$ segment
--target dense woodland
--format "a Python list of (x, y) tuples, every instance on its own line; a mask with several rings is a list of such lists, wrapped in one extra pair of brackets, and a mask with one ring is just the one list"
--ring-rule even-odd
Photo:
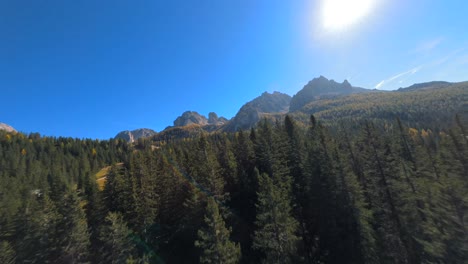
[[(140, 140), (132, 146), (120, 140), (105, 141), (42, 137), (38, 134), (0, 133), (0, 263), (314, 263), (466, 263), (468, 259), (468, 132), (462, 117), (452, 117), (449, 126), (434, 130), (411, 127), (399, 119), (386, 122), (361, 121), (351, 129), (344, 124), (336, 123), (332, 127), (310, 116), (306, 125), (297, 124), (290, 116), (273, 123), (262, 120), (255, 129), (233, 133), (204, 133), (196, 137), (155, 143), (150, 140)], [(96, 173), (109, 165), (104, 186), (97, 185)]]

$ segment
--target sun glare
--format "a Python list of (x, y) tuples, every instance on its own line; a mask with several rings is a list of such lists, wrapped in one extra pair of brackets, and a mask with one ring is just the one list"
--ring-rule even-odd
[(322, 7), (322, 20), (324, 28), (330, 30), (340, 30), (345, 29), (353, 24), (357, 22), (362, 18), (369, 14), (374, 6), (376, 0), (323, 0)]

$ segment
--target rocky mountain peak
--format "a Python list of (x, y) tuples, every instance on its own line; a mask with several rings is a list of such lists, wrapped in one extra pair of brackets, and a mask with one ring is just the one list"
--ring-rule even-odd
[(130, 143), (132, 143), (136, 141), (140, 138), (145, 138), (153, 136), (157, 134), (157, 132), (151, 129), (145, 128), (142, 128), (131, 131), (127, 130), (119, 133), (115, 136), (115, 139), (122, 139)]
[(324, 97), (329, 97), (364, 92), (369, 90), (352, 86), (346, 79), (341, 84), (333, 80), (325, 78), (324, 76), (320, 76), (309, 81), (297, 94), (292, 97), (290, 107), (290, 111), (295, 111), (301, 109), (305, 105), (310, 102)]
[(192, 111), (186, 111), (174, 121), (174, 127), (180, 127), (194, 124), (202, 126), (209, 125), (221, 125), (227, 122), (228, 121), (226, 118), (222, 117), (218, 117), (218, 115), (214, 112), (210, 112), (207, 119), (204, 115), (199, 114), (198, 112)]
[(243, 105), (239, 111), (236, 115), (227, 125), (224, 129), (227, 131), (235, 131), (239, 129), (247, 129), (254, 126), (265, 114), (282, 113), (287, 113), (288, 109), (291, 98), (289, 95), (276, 91), (272, 93), (264, 92), (260, 96), (249, 102)]
[(17, 132), (14, 128), (9, 125), (4, 123), (0, 123), (0, 130), (3, 130), (7, 132)]
[(349, 84), (348, 80), (345, 79), (342, 84), (343, 84), (343, 86), (351, 88), (352, 87), (350, 83)]
[(211, 112), (208, 114), (208, 124), (213, 125), (222, 125), (224, 124), (229, 120), (223, 117), (218, 117), (217, 113)]
[(174, 126), (184, 126), (193, 124), (202, 125), (207, 125), (208, 123), (208, 119), (204, 116), (194, 111), (186, 111), (174, 121)]

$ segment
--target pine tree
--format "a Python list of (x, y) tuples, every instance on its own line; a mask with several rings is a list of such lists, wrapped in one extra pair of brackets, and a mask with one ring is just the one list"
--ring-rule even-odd
[(365, 173), (370, 184), (372, 200), (372, 209), (374, 214), (377, 227), (377, 233), (379, 237), (381, 261), (395, 260), (402, 263), (406, 263), (410, 260), (411, 256), (409, 252), (411, 241), (405, 228), (398, 206), (401, 200), (399, 189), (396, 183), (402, 180), (398, 178), (397, 166), (395, 162), (394, 154), (387, 141), (379, 135), (375, 126), (368, 121), (364, 125), (361, 144), (362, 148), (361, 154), (365, 163)]
[(260, 174), (257, 208), (256, 224), (258, 228), (255, 232), (253, 247), (264, 253), (264, 263), (292, 263), (296, 253), (297, 248), (296, 244), (298, 239), (295, 234), (296, 234), (298, 223), (291, 215), (291, 200), (288, 192), (278, 181), (278, 177), (271, 179), (266, 173)]
[(201, 187), (207, 192), (219, 199), (223, 196), (224, 192), (224, 186), (225, 184), (220, 172), (221, 170), (218, 160), (216, 158), (215, 152), (212, 145), (203, 133), (198, 140), (191, 153), (192, 157), (191, 161), (187, 165), (189, 169), (190, 174)]
[(63, 216), (58, 225), (60, 238), (61, 252), (60, 260), (64, 262), (75, 263), (80, 262), (78, 263), (86, 262), (89, 257), (90, 236), (88, 231), (88, 227), (84, 211), (77, 195), (74, 191), (69, 191), (60, 205), (59, 210), (60, 214)]
[[(307, 148), (307, 152), (304, 164), (305, 183), (306, 187), (305, 202), (305, 224), (308, 238), (305, 240), (306, 252), (313, 257), (313, 261), (335, 262), (341, 257), (350, 259), (347, 255), (349, 251), (340, 234), (342, 231), (339, 223), (343, 217), (339, 199), (338, 178), (338, 174), (332, 159), (332, 144), (328, 133), (325, 127), (311, 115), (311, 126), (308, 131), (306, 144)], [(335, 244), (339, 242), (339, 247)]]
[(240, 259), (241, 253), (239, 244), (232, 242), (229, 237), (231, 232), (231, 229), (226, 228), (225, 223), (219, 212), (218, 206), (216, 202), (213, 198), (209, 198), (207, 203), (205, 221), (206, 226), (198, 231), (198, 236), (199, 240), (195, 241), (195, 245), (203, 250), (200, 260), (201, 263), (218, 263), (222, 264), (226, 263), (238, 263)]
[(135, 168), (130, 172), (131, 174), (133, 188), (133, 192), (132, 196), (135, 197), (136, 210), (135, 211), (135, 217), (134, 221), (136, 225), (136, 230), (143, 235), (143, 238), (147, 244), (150, 242), (151, 231), (156, 220), (158, 214), (159, 196), (156, 191), (157, 187), (156, 183), (158, 171), (156, 164), (156, 160), (151, 155), (151, 153), (144, 153), (135, 157)]
[(24, 208), (22, 208), (17, 218), (16, 236), (17, 240), (16, 243), (17, 261), (20, 263), (39, 263), (56, 262), (60, 256), (60, 239), (57, 228), (58, 222), (62, 217), (57, 211), (56, 207), (48, 196), (38, 197), (34, 196), (27, 200)]
[(335, 148), (334, 153), (334, 157), (336, 169), (339, 176), (339, 205), (342, 213), (339, 220), (344, 239), (336, 244), (341, 244), (348, 252), (337, 259), (351, 263), (378, 263), (377, 247), (376, 243), (375, 232), (372, 227), (373, 217), (372, 212), (365, 200), (362, 189), (350, 165), (345, 163), (344, 155), (339, 153), (339, 149)]
[(106, 225), (102, 228), (101, 239), (103, 243), (103, 247), (101, 253), (101, 263), (109, 263), (116, 264), (125, 263), (129, 259), (131, 259), (136, 256), (136, 250), (132, 238), (133, 233), (128, 227), (122, 216), (118, 213), (114, 213), (110, 212), (106, 218)]
[(16, 259), (15, 252), (13, 248), (9, 242), (5, 241), (0, 241), (0, 263), (5, 264), (12, 264), (16, 263)]

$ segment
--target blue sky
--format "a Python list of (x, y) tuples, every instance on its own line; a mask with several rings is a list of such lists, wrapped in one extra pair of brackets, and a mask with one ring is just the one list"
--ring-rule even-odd
[[(0, 122), (9, 124), (23, 132), (38, 132), (44, 135), (107, 139), (121, 131), (145, 127), (161, 131), (187, 109), (206, 115), (211, 111), (231, 119), (243, 104), (265, 92), (279, 91), (293, 95), (308, 81), (320, 75), (342, 82), (346, 78), (355, 86), (390, 90), (415, 83), (435, 80), (456, 81), (468, 80), (468, 1), (390, 0), (363, 0), (372, 4), (363, 15), (363, 8), (345, 7), (339, 3), (325, 13), (324, 8), (332, 0), (314, 1), (261, 1), (241, 0), (233, 1), (197, 0), (171, 1), (143, 0), (139, 1), (69, 0), (45, 1), (0, 0)], [(326, 23), (354, 14), (362, 14), (344, 26), (332, 27)]]

